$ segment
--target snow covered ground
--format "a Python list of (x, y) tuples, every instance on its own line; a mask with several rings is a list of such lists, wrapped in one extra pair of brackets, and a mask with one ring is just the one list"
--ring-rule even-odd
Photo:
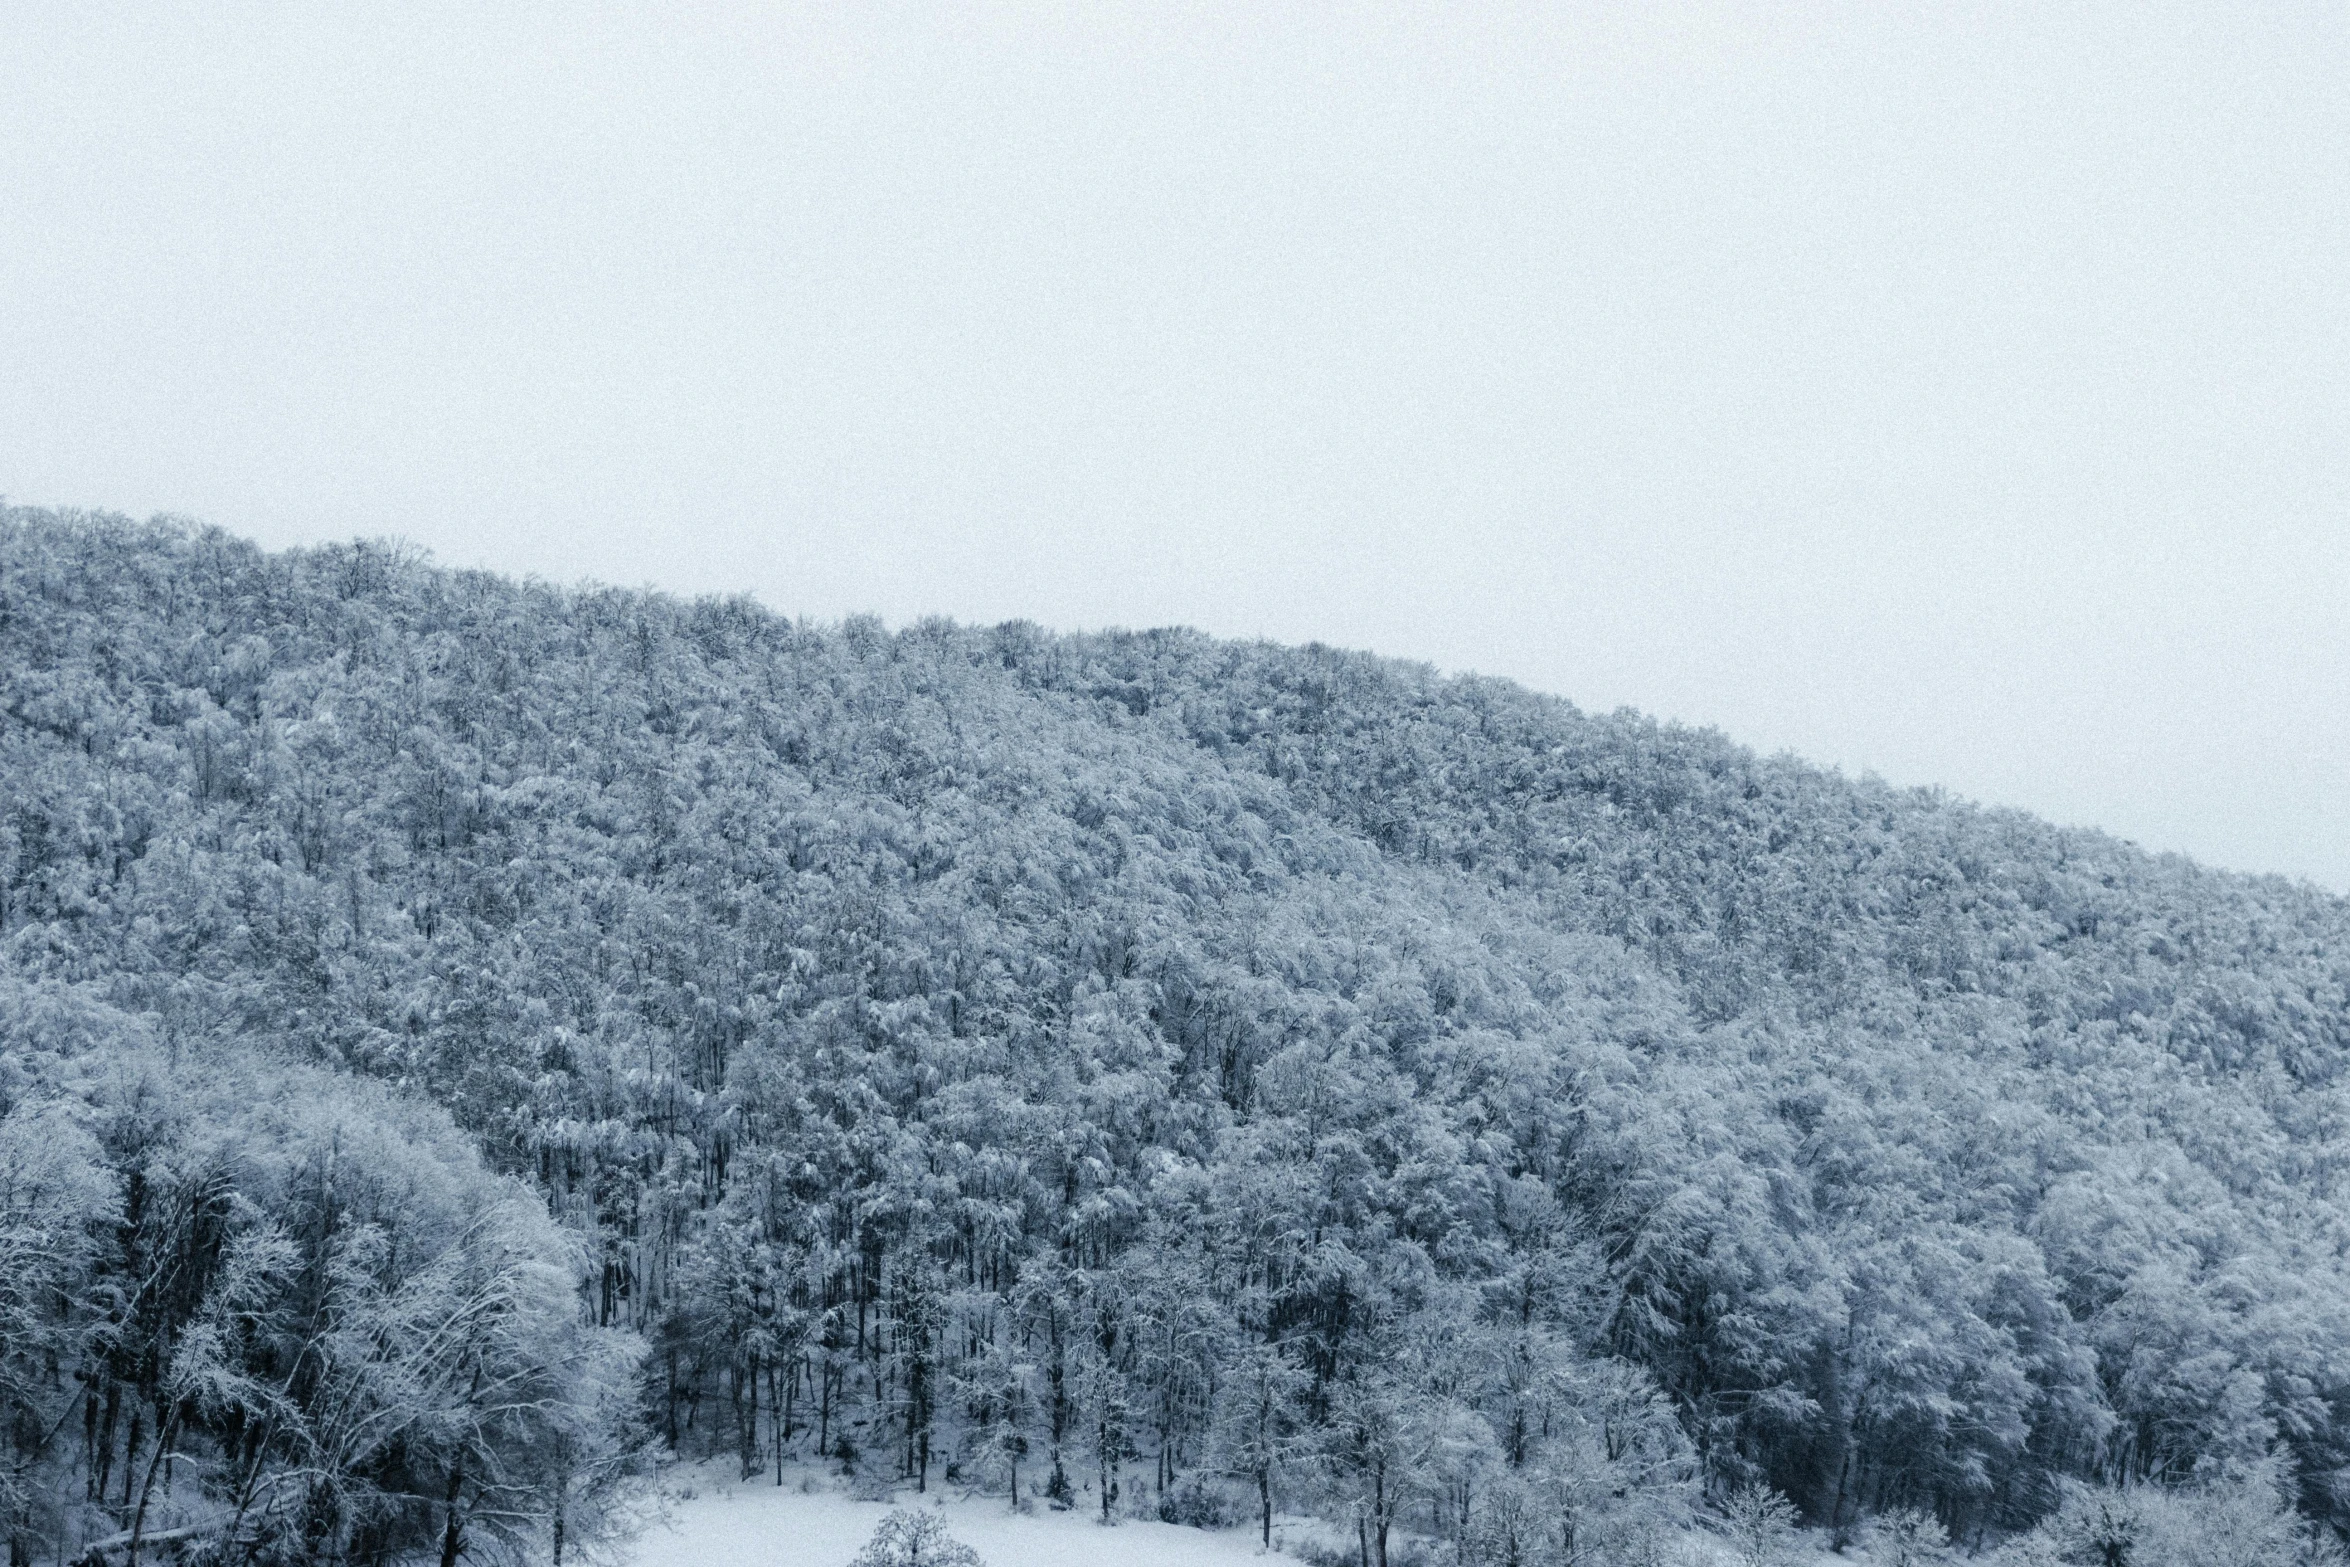
[[(846, 1567), (892, 1504), (855, 1500), (812, 1470), (788, 1477), (784, 1487), (765, 1481), (732, 1482), (719, 1465), (677, 1471), (674, 1483), (693, 1493), (672, 1502), (667, 1522), (648, 1525), (627, 1560), (631, 1567)], [(1210, 1531), (1130, 1518), (1106, 1528), (1083, 1511), (1011, 1514), (1002, 1496), (964, 1496), (958, 1488), (936, 1487), (925, 1497), (906, 1487), (893, 1505), (936, 1511), (953, 1535), (975, 1549), (990, 1567), (1276, 1567), (1297, 1558), (1262, 1552), (1254, 1530)]]
[[(1277, 1520), (1275, 1551), (1262, 1551), (1254, 1528), (1211, 1531), (1131, 1518), (1106, 1529), (1087, 1511), (1010, 1513), (1002, 1496), (973, 1496), (956, 1487), (936, 1487), (925, 1497), (905, 1487), (891, 1503), (856, 1500), (840, 1488), (842, 1483), (811, 1468), (789, 1473), (780, 1488), (772, 1480), (735, 1481), (724, 1463), (674, 1470), (667, 1520), (650, 1524), (621, 1560), (629, 1567), (846, 1567), (892, 1505), (935, 1511), (953, 1536), (976, 1549), (988, 1567), (1294, 1567), (1301, 1559), (1278, 1549), (1285, 1533), (1299, 1538), (1321, 1526), (1304, 1517)], [(1789, 1567), (1867, 1567), (1866, 1551), (1833, 1559), (1815, 1534), (1790, 1543)], [(1733, 1558), (1718, 1539), (1693, 1531), (1672, 1556), (1683, 1567), (1727, 1567)]]

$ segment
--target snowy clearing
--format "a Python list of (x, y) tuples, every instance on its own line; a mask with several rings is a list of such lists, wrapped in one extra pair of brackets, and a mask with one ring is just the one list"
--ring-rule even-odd
[(677, 1484), (691, 1494), (673, 1502), (667, 1522), (648, 1526), (628, 1559), (632, 1567), (846, 1567), (892, 1505), (936, 1511), (956, 1537), (976, 1549), (990, 1567), (1207, 1567), (1245, 1563), (1268, 1567), (1297, 1558), (1263, 1551), (1250, 1530), (1212, 1531), (1129, 1518), (1107, 1528), (1083, 1511), (1013, 1514), (1001, 1495), (966, 1495), (956, 1488), (936, 1487), (925, 1497), (905, 1487), (892, 1503), (856, 1500), (813, 1470), (787, 1476), (787, 1483), (727, 1480), (720, 1465), (678, 1470)]
[[(671, 1473), (668, 1517), (649, 1525), (620, 1559), (630, 1567), (847, 1567), (892, 1506), (935, 1511), (955, 1538), (977, 1550), (988, 1567), (1279, 1567), (1304, 1560), (1281, 1549), (1282, 1540), (1335, 1542), (1326, 1525), (1308, 1517), (1276, 1515), (1274, 1551), (1264, 1551), (1253, 1529), (1206, 1530), (1129, 1517), (1107, 1528), (1086, 1510), (1011, 1512), (1000, 1495), (973, 1494), (949, 1485), (920, 1496), (907, 1486), (888, 1502), (857, 1500), (841, 1488), (841, 1480), (810, 1467), (787, 1471), (786, 1482), (732, 1480), (724, 1463), (683, 1466)], [(1792, 1567), (1866, 1567), (1872, 1556), (1864, 1549), (1833, 1558), (1820, 1537), (1807, 1533), (1789, 1542), (1784, 1560)], [(1729, 1567), (1732, 1557), (1719, 1540), (1700, 1531), (1683, 1534), (1668, 1557), (1678, 1567)]]

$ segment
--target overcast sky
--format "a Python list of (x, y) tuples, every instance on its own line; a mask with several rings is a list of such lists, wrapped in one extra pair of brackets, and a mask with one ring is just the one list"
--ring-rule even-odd
[(2109, 828), (2149, 846), (2350, 889), (2350, 14), (2334, 0), (2092, 5), (1502, 5), (1432, 7), (394, 6), (10, 6), (0, 13), (0, 492), (20, 502), (191, 514), (272, 544), (397, 532), (453, 563), (696, 591), (747, 589), (786, 613), (1157, 626), (1365, 647), (1724, 730), (1744, 743)]

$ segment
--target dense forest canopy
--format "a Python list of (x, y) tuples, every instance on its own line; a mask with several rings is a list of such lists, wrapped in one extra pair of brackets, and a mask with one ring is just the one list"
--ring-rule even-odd
[(1774, 1490), (1838, 1537), (1897, 1512), (1975, 1545), (2079, 1509), (2082, 1485), (2284, 1496), (2317, 1523), (2350, 1525), (2350, 904), (2307, 886), (2219, 873), (2032, 819), (1754, 755), (1718, 737), (1359, 654), (1149, 634), (790, 622), (749, 603), (515, 583), (372, 543), (271, 555), (207, 528), (17, 510), (0, 515), (0, 1405), (11, 1443), (0, 1498), (18, 1561), (91, 1540), (127, 1552), (169, 1509), (190, 1548), (296, 1560), (542, 1552), (589, 1533), (638, 1440), (738, 1454), (747, 1474), (815, 1454), (854, 1473), (1189, 1517), (1322, 1505), (1377, 1562), (1408, 1535), (1487, 1561), (1616, 1559), (1645, 1531)]

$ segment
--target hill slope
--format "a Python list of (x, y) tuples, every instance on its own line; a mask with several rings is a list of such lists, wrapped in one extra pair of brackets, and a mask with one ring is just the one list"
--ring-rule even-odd
[[(855, 1450), (853, 1464), (1040, 1488), (1077, 1473), (1171, 1511), (1211, 1504), (1195, 1475), (1213, 1466), (1250, 1508), (1304, 1482), (1366, 1531), (1615, 1528), (1757, 1480), (1838, 1529), (1878, 1507), (1925, 1505), (1968, 1536), (2029, 1523), (2064, 1481), (2279, 1473), (2312, 1514), (2350, 1522), (2350, 1313), (2343, 1068), (2350, 1039), (2350, 905), (2304, 886), (2218, 874), (2087, 834), (1751, 755), (1722, 739), (1353, 653), (1222, 643), (1184, 632), (1055, 637), (1028, 626), (795, 626), (747, 603), (556, 588), (434, 568), (380, 545), (269, 555), (209, 530), (17, 511), (0, 520), (0, 957), (15, 1058), (86, 1057), (40, 1032), (60, 995), (167, 1050), (223, 1039), (427, 1094), (578, 1238), (588, 1315), (651, 1341), (654, 1425), (682, 1447)], [(44, 1067), (5, 1089), (22, 1114), (65, 1079)]]

